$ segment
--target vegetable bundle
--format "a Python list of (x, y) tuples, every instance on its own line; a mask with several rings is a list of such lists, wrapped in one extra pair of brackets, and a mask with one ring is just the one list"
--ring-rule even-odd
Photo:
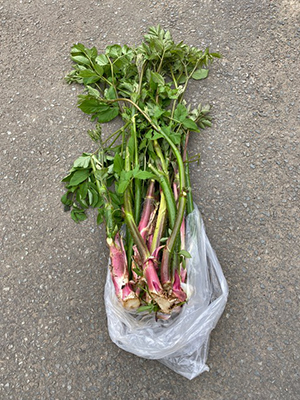
[[(185, 249), (185, 216), (194, 210), (190, 184), (189, 165), (194, 159), (189, 159), (187, 149), (190, 132), (198, 132), (211, 124), (208, 106), (191, 109), (183, 98), (190, 79), (200, 80), (207, 77), (209, 63), (220, 54), (200, 50), (182, 43), (174, 43), (170, 32), (158, 27), (151, 27), (142, 44), (136, 48), (117, 45), (107, 46), (104, 54), (99, 54), (95, 47), (89, 49), (79, 43), (71, 48), (71, 58), (75, 64), (73, 70), (65, 77), (68, 83), (75, 82), (84, 85), (85, 93), (78, 96), (78, 107), (96, 122), (95, 129), (87, 132), (97, 146), (94, 153), (83, 153), (75, 162), (69, 173), (64, 179), (66, 191), (62, 198), (66, 211), (70, 211), (73, 220), (77, 222), (87, 219), (86, 210), (90, 207), (98, 209), (97, 223), (105, 222), (107, 241), (110, 252), (110, 270), (117, 297), (126, 309), (153, 312), (162, 317), (178, 309), (187, 301), (186, 282), (189, 253)], [(101, 124), (117, 118), (122, 120), (122, 126), (105, 139), (101, 136)]]

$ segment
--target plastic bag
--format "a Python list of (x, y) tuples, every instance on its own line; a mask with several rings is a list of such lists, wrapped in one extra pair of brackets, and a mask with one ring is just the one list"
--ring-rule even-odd
[(119, 302), (116, 296), (110, 273), (108, 271), (105, 289), (105, 302), (109, 334), (112, 341), (119, 347), (140, 357), (157, 360), (179, 374), (189, 379), (193, 379), (203, 372), (209, 370), (206, 362), (208, 354), (210, 333), (216, 325), (225, 307), (228, 294), (228, 287), (220, 265), (206, 235), (203, 221), (197, 207), (186, 219), (187, 224), (186, 248), (193, 258), (187, 260), (187, 281), (185, 289), (188, 296), (188, 301), (181, 309), (179, 313), (175, 313), (167, 320), (155, 320), (155, 314), (143, 314), (126, 311)]

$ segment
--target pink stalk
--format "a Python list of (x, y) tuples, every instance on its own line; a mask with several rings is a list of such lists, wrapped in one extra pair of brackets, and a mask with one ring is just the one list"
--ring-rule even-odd
[[(181, 245), (180, 249), (182, 250), (185, 249), (185, 221), (183, 218), (182, 223), (180, 229), (180, 235)], [(180, 274), (181, 282), (185, 282), (186, 276), (186, 270), (183, 266), (183, 263), (181, 263), (180, 266)], [(178, 189), (177, 178), (173, 183), (173, 190), (176, 203), (178, 199)], [(187, 139), (188, 137), (190, 135), (187, 135)], [(186, 145), (185, 147), (185, 152), (186, 150)], [(187, 146), (187, 141), (186, 144)]]
[(152, 211), (153, 213), (154, 207), (154, 201), (155, 181), (151, 180), (148, 188), (146, 197), (143, 208), (142, 214), (138, 228), (139, 232), (140, 232), (143, 239), (145, 240), (148, 234), (149, 228), (149, 222)]
[(176, 203), (178, 199), (178, 186), (176, 182), (174, 180), (173, 185), (173, 190), (175, 201)]
[[(185, 220), (183, 219), (180, 230), (181, 246), (181, 250), (184, 250), (185, 248)], [(183, 263), (181, 263), (180, 268), (180, 276), (181, 282), (185, 282), (187, 273), (186, 268), (183, 267)]]
[(151, 245), (149, 242), (150, 248), (150, 250), (151, 254), (155, 254), (154, 253), (160, 246), (160, 242), (165, 226), (166, 212), (167, 210), (165, 197), (161, 189), (160, 190), (160, 201), (158, 213), (155, 228), (153, 223), (154, 230), (153, 237), (151, 237)]
[[(170, 292), (172, 288), (171, 275), (170, 277), (169, 264), (170, 253), (168, 250), (169, 239), (166, 244), (166, 249), (164, 250), (161, 265), (161, 281), (164, 288), (166, 291)], [(177, 203), (178, 197), (178, 190), (177, 179), (175, 179), (173, 183), (173, 191), (175, 200)], [(175, 170), (175, 172), (175, 177), (177, 174)]]
[(183, 302), (185, 301), (187, 296), (186, 294), (181, 287), (180, 283), (180, 278), (177, 270), (175, 270), (174, 276), (174, 280), (173, 284), (172, 293), (179, 301), (179, 302)]
[(172, 285), (169, 267), (170, 252), (168, 248), (169, 240), (168, 238), (165, 249), (164, 249), (160, 268), (160, 272), (161, 282), (164, 289), (168, 292), (172, 289)]
[(154, 235), (153, 233), (150, 233), (147, 240), (147, 246), (150, 251), (151, 249)]
[(129, 277), (126, 254), (121, 236), (117, 233), (114, 239), (110, 238), (107, 238), (107, 243), (109, 247), (110, 253), (110, 261), (111, 259), (110, 270), (112, 279), (115, 289), (116, 294), (119, 299), (124, 307), (129, 310), (138, 308), (140, 304), (140, 300), (139, 299), (133, 290), (131, 283), (129, 281)]
[(133, 259), (131, 268), (133, 281), (133, 284), (135, 288), (135, 292), (138, 297), (139, 297), (141, 290), (141, 288), (136, 285), (139, 284), (141, 280), (141, 276), (140, 276), (133, 270), (138, 267), (138, 268), (142, 269), (142, 263), (141, 258), (136, 245), (134, 245), (133, 248)]
[(153, 298), (160, 308), (163, 313), (169, 314), (174, 303), (174, 300), (170, 300), (165, 294), (162, 287), (156, 271), (154, 260), (150, 258), (144, 262), (144, 276), (146, 280), (150, 296)]

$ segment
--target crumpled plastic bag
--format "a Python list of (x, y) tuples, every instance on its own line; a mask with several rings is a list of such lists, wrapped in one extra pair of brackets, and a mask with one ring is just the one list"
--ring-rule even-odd
[(196, 205), (194, 211), (186, 218), (186, 248), (193, 258), (187, 260), (187, 280), (185, 288), (188, 296), (188, 301), (181, 309), (179, 313), (175, 313), (167, 320), (155, 320), (155, 315), (142, 313), (130, 312), (124, 309), (117, 299), (109, 271), (108, 271), (104, 294), (109, 334), (112, 341), (123, 350), (144, 358), (157, 360), (179, 374), (189, 379), (193, 379), (203, 372), (209, 370), (206, 362), (208, 355), (210, 333), (215, 327), (225, 307), (228, 294), (228, 286), (215, 253), (206, 235), (203, 221)]

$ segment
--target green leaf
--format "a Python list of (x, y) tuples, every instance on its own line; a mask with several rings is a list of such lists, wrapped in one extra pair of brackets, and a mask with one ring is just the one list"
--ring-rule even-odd
[(151, 138), (151, 140), (155, 140), (159, 139), (163, 137), (159, 132), (156, 132)]
[(81, 96), (83, 97), (79, 97), (78, 106), (84, 113), (91, 114), (97, 113), (102, 111), (106, 111), (109, 107), (105, 104), (100, 102), (98, 99), (88, 96)]
[(214, 53), (210, 53), (210, 56), (217, 58), (222, 58), (222, 55), (221, 54), (217, 52), (212, 52)]
[(82, 55), (77, 55), (75, 56), (71, 56), (71, 59), (75, 62), (82, 65), (90, 65), (90, 61), (87, 59), (89, 58), (87, 58)]
[(115, 192), (109, 191), (109, 194), (112, 200), (112, 202), (118, 206), (122, 204), (123, 204), (123, 200), (120, 195), (119, 197)]
[(191, 254), (186, 250), (183, 249), (179, 251), (178, 254), (186, 258), (192, 258)]
[(102, 67), (98, 64), (95, 63), (93, 67), (94, 67), (94, 69), (96, 72), (100, 77), (102, 76), (104, 71)]
[(205, 119), (201, 119), (202, 124), (206, 126), (211, 127), (212, 125), (211, 121)]
[(81, 53), (85, 51), (85, 46), (83, 44), (79, 43), (78, 43), (74, 45), (73, 45), (71, 49), (71, 54), (77, 54), (78, 52)]
[(124, 161), (121, 156), (117, 153), (114, 158), (114, 161), (113, 168), (116, 173), (120, 175), (122, 171), (124, 168)]
[(72, 198), (70, 198), (70, 193), (68, 192), (64, 194), (61, 198), (61, 202), (66, 206), (71, 206), (72, 204)]
[(134, 140), (133, 136), (131, 136), (128, 141), (127, 144), (128, 149), (129, 151), (131, 161), (133, 159), (134, 149)]
[(100, 98), (100, 92), (96, 89), (92, 87), (87, 84), (86, 87), (87, 91), (88, 89), (88, 94), (92, 97), (96, 98), (96, 99)]
[(113, 100), (116, 99), (116, 95), (115, 90), (113, 86), (110, 86), (105, 92), (105, 98), (109, 100)]
[(71, 218), (77, 223), (86, 219), (87, 219), (87, 217), (83, 210), (82, 211), (80, 210), (81, 211), (76, 210), (72, 210), (71, 213)]
[(135, 311), (139, 312), (143, 312), (145, 311), (152, 312), (153, 310), (153, 305), (149, 304), (150, 305), (141, 306)]
[(117, 117), (119, 113), (119, 108), (116, 106), (112, 106), (114, 107), (107, 107), (109, 108), (104, 111), (104, 109), (101, 113), (97, 113), (97, 116), (98, 122), (103, 123), (109, 122), (110, 121)]
[(133, 175), (134, 177), (135, 178), (143, 180), (150, 179), (154, 179), (155, 177), (156, 176), (152, 173), (147, 171), (143, 171), (139, 170), (138, 172)]
[(165, 85), (165, 81), (163, 77), (163, 76), (156, 72), (152, 72), (151, 70), (151, 77), (152, 81), (156, 83), (161, 85)]
[(120, 182), (117, 188), (117, 192), (120, 194), (123, 194), (127, 188), (130, 182), (130, 180), (124, 180)]
[(103, 221), (103, 213), (99, 210), (98, 209), (97, 223), (99, 226), (102, 222), (103, 224), (104, 219)]
[(99, 196), (98, 192), (94, 191), (93, 194), (93, 200), (90, 205), (91, 205), (92, 208), (97, 207), (99, 200)]
[(78, 192), (81, 198), (81, 199), (85, 199), (87, 195), (88, 187), (88, 182), (86, 181), (81, 184), (80, 184), (79, 188), (79, 192)]
[(85, 69), (81, 71), (80, 70), (79, 76), (84, 77), (82, 78), (97, 76), (96, 74), (95, 76), (95, 72), (89, 69)]
[(100, 80), (99, 74), (98, 76), (94, 71), (87, 69), (83, 70), (79, 73), (79, 76), (83, 78), (83, 83), (86, 85), (94, 83)]
[(88, 168), (90, 164), (90, 157), (89, 155), (87, 156), (81, 156), (77, 159), (75, 160), (73, 165), (75, 169), (76, 168)]
[(104, 103), (93, 97), (89, 96), (80, 96), (79, 98), (78, 107), (84, 112), (88, 114), (96, 114), (97, 118), (98, 118), (98, 122), (103, 123), (108, 122), (115, 118), (119, 113), (119, 109), (117, 105), (109, 106), (110, 105)]
[(183, 104), (179, 103), (176, 108), (174, 114), (174, 119), (181, 122), (186, 119), (186, 118), (188, 115), (188, 111), (186, 107)]
[(103, 54), (101, 54), (97, 56), (95, 60), (97, 64), (101, 66), (105, 66), (105, 65), (109, 64), (108, 58)]
[(93, 202), (93, 193), (92, 189), (88, 189), (88, 193), (87, 191), (88, 197), (88, 199), (90, 206)]
[(121, 56), (122, 54), (122, 49), (120, 45), (116, 44), (115, 45), (111, 45), (106, 47), (106, 55), (113, 58), (117, 58)]
[(209, 70), (207, 69), (197, 69), (192, 76), (192, 78), (196, 80), (200, 80), (205, 79), (208, 75)]
[(136, 268), (131, 269), (139, 276), (142, 277), (143, 275), (143, 273), (140, 269)]
[(187, 118), (182, 121), (183, 126), (188, 129), (195, 132), (199, 132), (199, 129), (196, 123), (190, 119), (188, 118)]
[(72, 176), (72, 173), (70, 173), (62, 179), (61, 182), (69, 182)]
[(86, 169), (82, 170), (79, 170), (75, 171), (71, 178), (70, 182), (70, 186), (77, 186), (77, 185), (85, 180), (86, 180), (90, 173), (90, 170)]
[(96, 170), (94, 174), (95, 178), (100, 181), (104, 180), (106, 177), (108, 172), (108, 168), (103, 167), (101, 168)]
[(181, 143), (181, 134), (179, 133), (172, 133), (171, 138), (175, 145), (176, 143), (177, 145)]

